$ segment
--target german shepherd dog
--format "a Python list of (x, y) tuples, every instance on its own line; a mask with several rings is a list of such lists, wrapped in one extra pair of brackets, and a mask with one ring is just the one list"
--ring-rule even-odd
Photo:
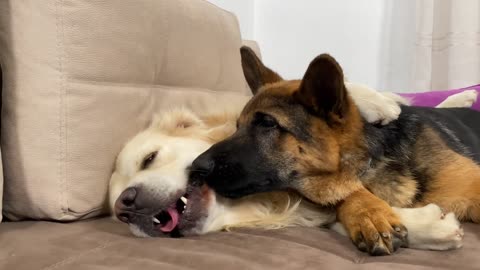
[(398, 119), (384, 126), (370, 124), (365, 121), (346, 90), (342, 68), (333, 57), (323, 54), (314, 59), (310, 64), (302, 80), (283, 80), (279, 75), (263, 65), (250, 48), (242, 47), (241, 51), (244, 73), (254, 95), (244, 108), (237, 122), (238, 130), (230, 137), (214, 145), (192, 163), (190, 181), (204, 181), (218, 193), (226, 197), (235, 198), (261, 192), (290, 189), (295, 190), (312, 202), (324, 206), (335, 207), (338, 219), (345, 227), (354, 244), (361, 250), (374, 255), (389, 255), (399, 247), (405, 245), (407, 231), (390, 206), (403, 207), (418, 207), (433, 203), (437, 204), (448, 212), (452, 211), (462, 221), (480, 222), (480, 112), (462, 108), (440, 109), (403, 106)]

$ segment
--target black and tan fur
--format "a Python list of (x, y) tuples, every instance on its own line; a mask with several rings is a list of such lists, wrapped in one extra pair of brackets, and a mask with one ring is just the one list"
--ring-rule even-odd
[(241, 51), (245, 76), (255, 95), (245, 107), (239, 118), (237, 131), (229, 138), (213, 146), (193, 162), (194, 178), (202, 178), (219, 193), (228, 197), (239, 197), (254, 193), (284, 189), (294, 189), (310, 200), (318, 204), (336, 207), (338, 219), (343, 223), (357, 247), (374, 255), (390, 254), (404, 242), (407, 231), (389, 206), (410, 207), (435, 203), (449, 211), (453, 211), (463, 221), (480, 222), (480, 169), (479, 163), (480, 141), (480, 113), (466, 109), (437, 109), (404, 107), (399, 119), (385, 126), (376, 126), (365, 122), (345, 89), (342, 69), (330, 55), (320, 55), (311, 62), (302, 80), (286, 81), (262, 64), (251, 50), (244, 47)]

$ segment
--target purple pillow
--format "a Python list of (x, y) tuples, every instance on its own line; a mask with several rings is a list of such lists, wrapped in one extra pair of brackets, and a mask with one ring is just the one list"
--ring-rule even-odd
[(462, 92), (466, 90), (475, 90), (479, 93), (479, 97), (476, 101), (471, 108), (480, 111), (480, 84), (472, 86), (458, 89), (447, 90), (441, 91), (434, 91), (419, 93), (397, 93), (401, 96), (411, 100), (412, 105), (419, 106), (430, 107), (434, 107), (439, 104), (443, 101), (448, 97), (455, 94)]

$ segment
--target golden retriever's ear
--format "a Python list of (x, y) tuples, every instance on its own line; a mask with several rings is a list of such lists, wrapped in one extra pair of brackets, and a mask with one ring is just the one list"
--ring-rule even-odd
[(283, 80), (278, 74), (267, 67), (260, 60), (252, 49), (247, 46), (242, 46), (240, 50), (241, 55), (241, 59), (244, 75), (253, 94), (255, 95), (261, 87), (266, 84), (278, 82)]
[(235, 122), (229, 121), (231, 122), (226, 122), (226, 123), (209, 129), (207, 132), (207, 136), (206, 136), (212, 143), (216, 143), (223, 140), (233, 134), (236, 130), (236, 126)]
[(342, 118), (349, 106), (342, 68), (340, 66), (334, 58), (327, 54), (322, 54), (314, 59), (310, 64), (302, 80), (299, 91), (295, 92), (294, 97), (308, 109), (319, 116), (324, 117), (328, 117), (333, 114), (337, 118)]
[(166, 132), (182, 129), (190, 128), (191, 127), (204, 125), (201, 119), (191, 111), (186, 109), (178, 109), (164, 114), (159, 114), (155, 115), (153, 119), (150, 127), (153, 128), (159, 129)]

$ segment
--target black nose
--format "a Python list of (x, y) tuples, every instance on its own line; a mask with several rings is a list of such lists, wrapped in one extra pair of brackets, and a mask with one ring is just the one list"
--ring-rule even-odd
[(119, 197), (115, 203), (114, 210), (117, 217), (117, 218), (123, 222), (128, 223), (130, 222), (132, 211), (135, 207), (135, 200), (137, 197), (137, 192), (136, 188), (132, 187), (126, 189), (121, 193)]
[(207, 155), (204, 153), (195, 159), (192, 164), (190, 168), (190, 179), (191, 183), (199, 183), (197, 182), (203, 183), (204, 180), (213, 172), (215, 165), (214, 161)]

